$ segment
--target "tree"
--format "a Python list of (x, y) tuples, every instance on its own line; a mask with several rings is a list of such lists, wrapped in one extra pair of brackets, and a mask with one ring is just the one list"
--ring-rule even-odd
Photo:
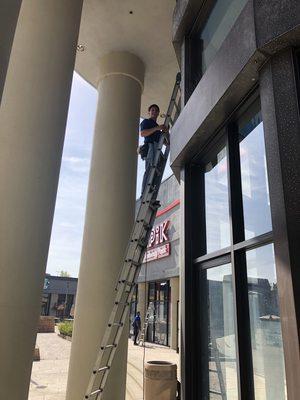
[(59, 271), (58, 272), (58, 276), (63, 277), (70, 277), (70, 275), (67, 271), (61, 270)]

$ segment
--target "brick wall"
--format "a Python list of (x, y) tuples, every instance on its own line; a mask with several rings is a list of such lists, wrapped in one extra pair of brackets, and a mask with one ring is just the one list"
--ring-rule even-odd
[(54, 317), (52, 316), (40, 316), (40, 320), (38, 326), (37, 332), (40, 333), (47, 333), (54, 332), (55, 330), (55, 326)]

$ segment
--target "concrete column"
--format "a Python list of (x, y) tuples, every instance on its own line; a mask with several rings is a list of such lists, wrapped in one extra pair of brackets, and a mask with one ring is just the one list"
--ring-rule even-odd
[[(134, 219), (136, 184), (138, 129), (140, 113), (140, 105), (144, 74), (144, 66), (136, 56), (125, 52), (114, 52), (100, 59), (100, 72), (99, 97), (92, 157), (82, 253), (76, 304), (76, 312), (67, 389), (67, 400), (81, 400), (85, 393), (99, 346), (102, 339), (113, 304), (115, 295), (114, 287), (123, 261)], [(124, 333), (107, 382), (105, 400), (121, 400), (125, 398), (126, 367), (128, 330), (124, 329)]]
[(178, 342), (178, 322), (179, 318), (178, 313), (178, 308), (177, 303), (179, 300), (179, 277), (175, 277), (170, 279), (171, 294), (170, 305), (170, 325), (169, 325), (171, 330), (170, 339), (171, 337), (170, 346), (172, 349), (177, 350)]
[(0, 0), (0, 61), (0, 104), (6, 76), (14, 35), (21, 4), (21, 0)]
[(0, 296), (0, 319), (3, 323), (0, 338), (0, 399), (23, 400), (27, 399), (36, 331), (41, 305), (41, 298), (61, 159), (69, 99), (81, 13), (82, 0), (57, 0), (53, 1), (23, 0), (21, 8), (3, 94), (0, 112)]

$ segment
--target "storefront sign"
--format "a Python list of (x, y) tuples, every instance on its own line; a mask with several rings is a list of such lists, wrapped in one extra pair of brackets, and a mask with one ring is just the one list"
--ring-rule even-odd
[(158, 225), (154, 226), (151, 232), (150, 239), (148, 244), (148, 248), (150, 248), (162, 243), (166, 242), (169, 240), (168, 235), (168, 231), (170, 222), (169, 220), (165, 220), (165, 221)]
[(148, 248), (144, 258), (143, 263), (147, 262), (152, 261), (166, 257), (170, 255), (170, 243), (164, 243), (169, 241), (168, 232), (170, 221), (166, 220), (158, 225), (154, 226), (151, 232), (150, 239), (149, 238)]

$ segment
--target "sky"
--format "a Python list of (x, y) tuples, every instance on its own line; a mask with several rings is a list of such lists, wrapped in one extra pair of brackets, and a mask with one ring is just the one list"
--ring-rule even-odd
[[(47, 274), (56, 275), (61, 271), (66, 271), (73, 277), (78, 277), (79, 270), (87, 192), (90, 163), (95, 120), (98, 96), (97, 91), (76, 73), (74, 71), (64, 147), (54, 218), (47, 265)], [(138, 161), (137, 182), (137, 188), (136, 193), (139, 198), (144, 170), (144, 163), (139, 157)], [(163, 179), (171, 175), (172, 172), (168, 164)]]

